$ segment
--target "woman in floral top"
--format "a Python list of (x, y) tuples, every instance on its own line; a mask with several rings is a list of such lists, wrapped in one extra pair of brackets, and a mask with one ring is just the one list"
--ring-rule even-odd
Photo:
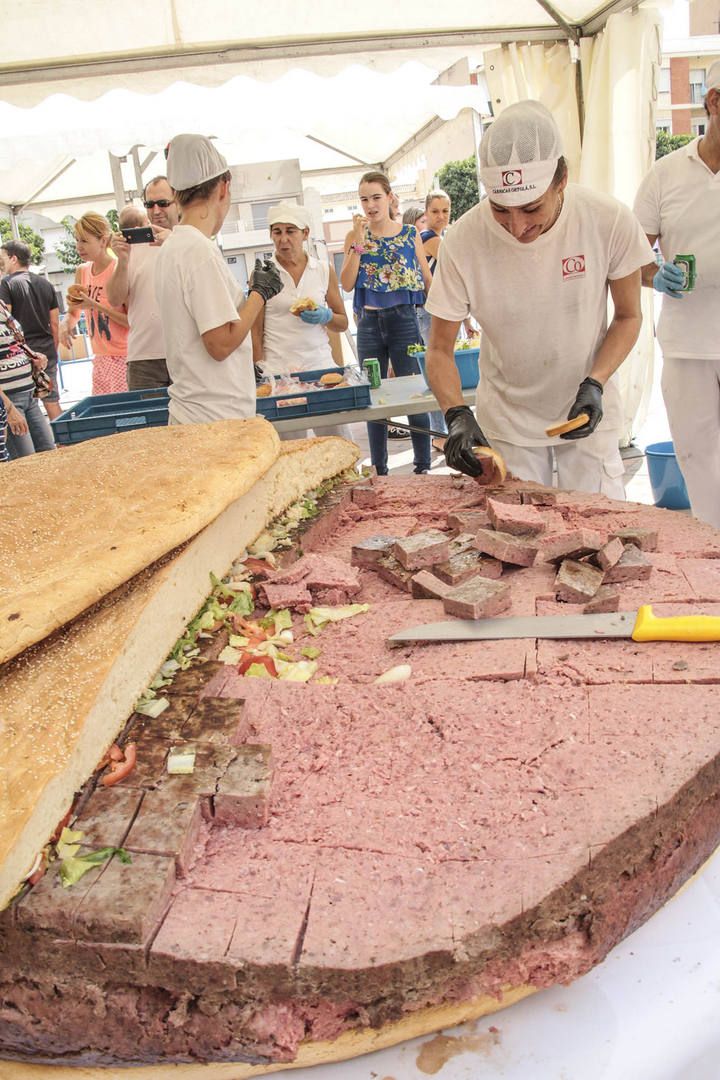
[[(382, 378), (387, 378), (390, 363), (395, 376), (413, 375), (419, 370), (416, 359), (407, 353), (408, 346), (422, 343), (415, 307), (423, 304), (431, 279), (419, 234), (414, 226), (393, 220), (391, 183), (382, 172), (369, 172), (360, 179), (359, 196), (364, 215), (354, 215), (352, 231), (346, 236), (344, 261), (340, 276), (342, 286), (348, 292), (354, 289), (354, 310), (358, 318), (357, 341), (359, 359), (378, 358)], [(387, 475), (387, 430), (384, 424), (367, 423), (372, 464), (379, 475)], [(430, 467), (430, 436), (413, 433), (412, 438), (415, 473), (427, 472)], [(423, 413), (412, 417), (414, 426), (429, 428), (429, 414)]]

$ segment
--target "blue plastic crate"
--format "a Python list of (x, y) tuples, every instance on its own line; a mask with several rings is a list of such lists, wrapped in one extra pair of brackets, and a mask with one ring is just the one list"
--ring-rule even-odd
[[(476, 387), (479, 381), (479, 348), (469, 348), (455, 351), (454, 356), (460, 376), (462, 389), (468, 389)], [(413, 354), (417, 360), (424, 380), (429, 389), (425, 368), (425, 351)]]
[[(257, 399), (256, 408), (258, 414), (270, 420), (292, 419), (298, 417), (309, 417), (370, 407), (371, 401), (369, 384), (361, 384), (344, 387), (327, 389), (310, 389)], [(341, 367), (330, 368), (292, 373), (305, 382), (316, 382), (327, 372), (345, 374), (345, 368)], [(280, 401), (290, 403), (280, 406)]]
[(85, 398), (51, 422), (57, 444), (65, 445), (138, 428), (168, 425), (168, 393), (165, 387), (89, 397)]

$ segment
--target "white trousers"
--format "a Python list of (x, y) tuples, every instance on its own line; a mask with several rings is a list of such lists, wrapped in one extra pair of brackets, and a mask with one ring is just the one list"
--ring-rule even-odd
[(720, 359), (665, 358), (663, 362), (662, 390), (676, 456), (685, 480), (693, 514), (700, 520), (720, 529)]
[(566, 441), (559, 445), (535, 446), (518, 446), (496, 439), (492, 439), (492, 445), (504, 458), (509, 472), (519, 479), (537, 482), (550, 487), (553, 482), (553, 462), (557, 465), (559, 489), (602, 494), (610, 498), (625, 501), (624, 478), (624, 467), (619, 451), (619, 432), (600, 430), (582, 440)]

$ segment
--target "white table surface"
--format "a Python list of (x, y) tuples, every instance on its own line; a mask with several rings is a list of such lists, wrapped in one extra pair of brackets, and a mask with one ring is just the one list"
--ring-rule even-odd
[[(306, 415), (287, 420), (283, 419), (272, 421), (278, 432), (288, 432), (311, 429), (318, 431), (323, 427), (363, 422), (385, 418), (409, 416), (439, 408), (437, 400), (427, 387), (421, 374), (384, 380), (379, 388), (371, 391), (371, 407), (319, 415)], [(476, 392), (474, 388), (462, 391), (466, 404), (474, 405)]]
[[(720, 858), (711, 859), (682, 892), (612, 952), (604, 963), (568, 987), (545, 990), (481, 1020), (443, 1033), (459, 1040), (449, 1046), (460, 1051), (432, 1074), (442, 1080), (704, 1080), (720, 1079)], [(338, 1064), (275, 1073), (284, 1080), (427, 1080), (428, 1063), (417, 1059), (420, 1051), (434, 1036), (426, 1036), (383, 1051)], [(462, 1052), (468, 1036), (481, 1048)]]

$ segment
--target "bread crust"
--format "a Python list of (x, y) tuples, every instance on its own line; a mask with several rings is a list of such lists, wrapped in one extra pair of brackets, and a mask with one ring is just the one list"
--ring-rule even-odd
[(0, 510), (0, 526), (4, 539), (0, 553), (0, 665), (49, 635), (204, 528), (232, 502), (248, 491), (276, 460), (281, 443), (271, 424), (260, 417), (207, 424), (156, 427), (95, 439), (45, 455), (32, 455), (12, 463)]

